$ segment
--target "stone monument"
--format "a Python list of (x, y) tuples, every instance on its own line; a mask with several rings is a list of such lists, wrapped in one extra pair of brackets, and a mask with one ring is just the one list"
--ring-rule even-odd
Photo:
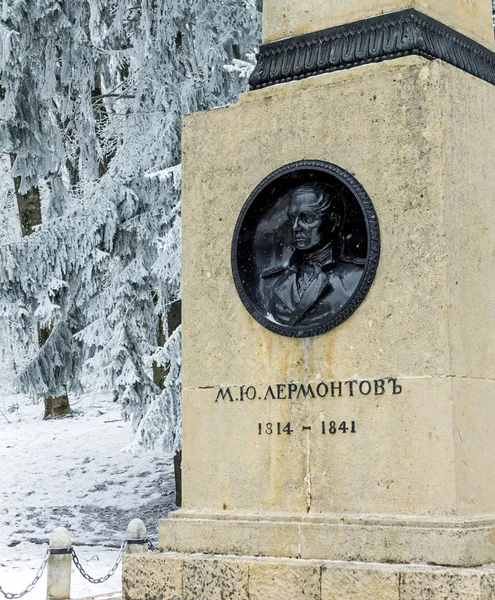
[(242, 95), (237, 105), (185, 117), (183, 131), (183, 507), (159, 522), (159, 554), (125, 557), (124, 588), (126, 599), (340, 599), (495, 598), (495, 559), (495, 91), (495, 61), (490, 0), (264, 0), (263, 46), (251, 79), (251, 91)]

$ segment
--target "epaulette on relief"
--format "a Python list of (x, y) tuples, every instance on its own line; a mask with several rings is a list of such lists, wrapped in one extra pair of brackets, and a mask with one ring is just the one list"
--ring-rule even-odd
[(341, 262), (343, 262), (356, 265), (357, 266), (364, 266), (366, 263), (367, 259), (365, 258), (359, 258), (357, 257), (353, 258), (345, 256), (341, 256), (340, 258)]
[(262, 276), (263, 278), (271, 276), (280, 273), (286, 269), (288, 265), (283, 265), (266, 269), (262, 272)]

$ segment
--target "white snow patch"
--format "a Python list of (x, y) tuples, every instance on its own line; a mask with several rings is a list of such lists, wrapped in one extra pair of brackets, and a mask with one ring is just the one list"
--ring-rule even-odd
[[(145, 452), (137, 456), (121, 451), (133, 441), (130, 424), (122, 421), (119, 404), (113, 402), (109, 396), (88, 394), (70, 404), (79, 413), (72, 418), (42, 421), (42, 405), (33, 405), (25, 398), (13, 395), (0, 383), (0, 462), (3, 466), (0, 493), (0, 585), (6, 592), (20, 592), (31, 582), (46, 552), (48, 537), (56, 526), (66, 526), (71, 533), (74, 545), (84, 567), (91, 576), (100, 577), (110, 570), (125, 535), (126, 524), (134, 517), (143, 518), (148, 528), (148, 534), (155, 542), (158, 517), (164, 517), (173, 507), (174, 486), (171, 459), (160, 451)], [(73, 568), (71, 598), (94, 597), (111, 593), (117, 597), (121, 589), (121, 567), (114, 575), (104, 584), (90, 584)], [(24, 597), (28, 600), (46, 600), (46, 572), (33, 591)]]

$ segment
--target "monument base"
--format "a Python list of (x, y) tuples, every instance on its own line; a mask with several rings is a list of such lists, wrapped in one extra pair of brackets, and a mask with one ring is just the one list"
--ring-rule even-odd
[(159, 521), (159, 546), (161, 551), (188, 553), (200, 552), (223, 555), (249, 555), (288, 558), (389, 563), (421, 563), (434, 565), (464, 567), (474, 567), (495, 562), (495, 520), (482, 519), (399, 517), (336, 515), (307, 516), (293, 515), (238, 515), (214, 513), (194, 513), (186, 511), (178, 511)]
[(273, 558), (246, 556), (240, 557), (177, 553), (152, 554), (125, 556), (123, 570), (123, 599), (128, 600), (281, 600), (306, 598), (313, 600), (420, 600), (424, 599), (467, 600), (492, 600), (495, 596), (495, 566), (476, 568), (451, 568), (420, 565), (364, 564), (358, 562)]

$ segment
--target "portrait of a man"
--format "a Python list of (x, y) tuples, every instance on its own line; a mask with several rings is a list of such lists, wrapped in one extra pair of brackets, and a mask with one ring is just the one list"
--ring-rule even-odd
[(325, 334), (347, 320), (358, 308), (365, 298), (373, 282), (378, 266), (380, 251), (380, 238), (378, 217), (371, 199), (354, 175), (337, 165), (319, 160), (305, 159), (281, 166), (264, 178), (253, 190), (244, 203), (237, 219), (232, 240), (231, 255), (233, 280), (241, 300), (252, 317), (266, 329), (278, 335), (299, 338), (307, 338)]
[(346, 259), (342, 253), (342, 231), (346, 215), (345, 200), (338, 190), (323, 182), (313, 182), (298, 186), (287, 193), (285, 200), (286, 214), (284, 226), (289, 227), (292, 239), (290, 259), (286, 262), (263, 270), (261, 274), (260, 292), (267, 319), (272, 322), (291, 327), (317, 325), (342, 309), (358, 287), (364, 268), (364, 261)]

